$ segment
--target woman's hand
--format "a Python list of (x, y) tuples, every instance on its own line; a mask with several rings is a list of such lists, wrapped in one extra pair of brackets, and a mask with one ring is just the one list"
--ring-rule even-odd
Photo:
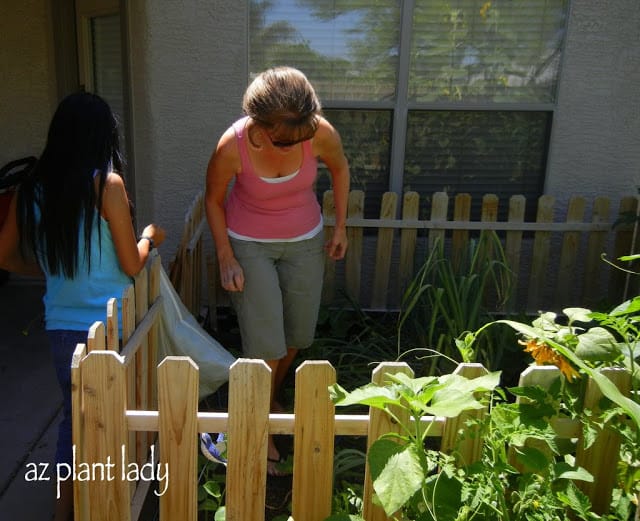
[(234, 256), (229, 259), (219, 259), (221, 284), (224, 289), (228, 291), (243, 291), (244, 287), (244, 274), (242, 268)]
[(330, 258), (334, 260), (339, 260), (343, 259), (346, 253), (348, 244), (347, 236), (345, 227), (336, 227), (330, 240), (325, 244), (325, 248)]

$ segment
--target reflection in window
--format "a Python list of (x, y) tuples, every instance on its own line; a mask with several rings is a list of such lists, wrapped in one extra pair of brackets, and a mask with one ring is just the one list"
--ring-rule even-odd
[[(348, 153), (351, 177), (351, 189), (356, 190), (362, 190), (366, 193), (365, 202), (365, 215), (371, 217), (379, 215), (381, 200), (381, 194), (388, 190), (389, 182), (389, 164), (391, 125), (391, 111), (335, 110), (324, 110), (325, 115), (340, 133), (344, 148)], [(326, 170), (326, 175), (320, 175), (318, 179), (317, 192), (321, 194), (330, 187), (330, 178), (328, 172), (321, 163), (321, 174)]]
[(450, 100), (511, 102), (515, 101), (546, 102), (554, 101), (556, 81), (567, 8), (565, 0), (491, 1), (481, 2), (477, 0), (450, 0), (446, 2), (430, 0), (417, 0), (413, 18), (410, 75), (410, 99), (417, 101)]
[(316, 89), (321, 100), (381, 100), (394, 98), (398, 57), (399, 21), (400, 11), (399, 2), (394, 0), (352, 1), (345, 3), (308, 0), (282, 0), (277, 2), (267, 1), (250, 1), (250, 25), (249, 70), (251, 76), (269, 67), (286, 64), (303, 70)]
[[(512, 195), (522, 194), (530, 201), (535, 201), (542, 189), (541, 183), (544, 177), (546, 148), (550, 123), (550, 114), (545, 112), (467, 111), (430, 111), (426, 112), (410, 112), (408, 120), (407, 151), (405, 159), (404, 191), (415, 191), (426, 194), (442, 191), (454, 196), (459, 193), (473, 191), (479, 194), (500, 194), (505, 201), (500, 206), (500, 211), (508, 211), (506, 199)], [(480, 196), (473, 199), (472, 218), (479, 219)], [(529, 217), (535, 216), (535, 204), (528, 204)]]

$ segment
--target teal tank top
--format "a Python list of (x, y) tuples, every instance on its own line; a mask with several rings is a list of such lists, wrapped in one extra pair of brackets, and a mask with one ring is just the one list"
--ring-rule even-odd
[[(84, 228), (82, 224), (79, 231), (79, 248), (80, 256), (76, 276), (72, 280), (59, 274), (53, 275), (45, 270), (46, 282), (46, 292), (43, 299), (45, 310), (46, 330), (64, 330), (87, 331), (94, 322), (100, 321), (106, 324), (106, 306), (109, 298), (116, 297), (120, 309), (124, 289), (132, 283), (132, 278), (125, 274), (120, 267), (108, 223), (96, 212), (91, 239), (91, 259), (89, 272), (86, 255), (84, 255)], [(98, 226), (101, 233), (101, 249), (98, 238)], [(121, 332), (121, 311), (119, 311), (119, 328)]]

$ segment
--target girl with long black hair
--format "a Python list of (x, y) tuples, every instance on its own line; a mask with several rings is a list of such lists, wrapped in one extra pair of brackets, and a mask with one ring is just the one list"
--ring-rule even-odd
[[(136, 237), (132, 221), (129, 199), (121, 176), (122, 162), (119, 148), (117, 122), (108, 104), (99, 96), (89, 93), (75, 93), (63, 99), (52, 118), (45, 147), (33, 170), (22, 183), (12, 201), (7, 218), (0, 232), (0, 268), (26, 274), (43, 274), (46, 280), (45, 307), (45, 324), (63, 397), (64, 413), (59, 429), (56, 463), (72, 463), (70, 363), (76, 343), (86, 343), (88, 330), (95, 321), (104, 321), (107, 301), (113, 297), (120, 298), (124, 289), (132, 282), (132, 277), (142, 269), (153, 247), (161, 244), (166, 236), (164, 230), (153, 224), (146, 226), (140, 237)], [(72, 483), (65, 481), (56, 505), (54, 521), (68, 521), (72, 511)]]

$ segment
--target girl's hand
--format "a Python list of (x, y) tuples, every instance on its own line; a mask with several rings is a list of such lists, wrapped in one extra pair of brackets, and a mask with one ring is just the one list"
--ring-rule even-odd
[(165, 230), (161, 227), (154, 224), (149, 224), (143, 229), (142, 236), (150, 237), (153, 241), (156, 248), (165, 241), (166, 235)]

